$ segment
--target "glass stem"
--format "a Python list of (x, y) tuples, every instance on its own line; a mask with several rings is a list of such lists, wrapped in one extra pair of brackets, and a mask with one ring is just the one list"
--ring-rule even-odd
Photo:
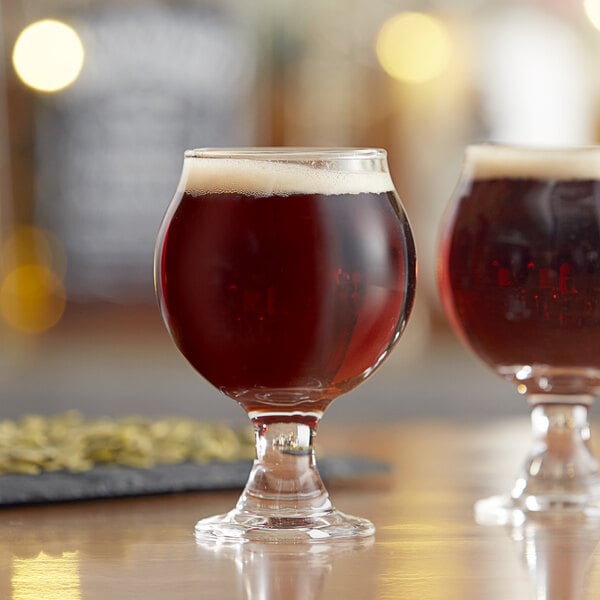
[(528, 496), (570, 496), (587, 495), (598, 496), (600, 492), (600, 482), (598, 478), (598, 464), (591, 451), (589, 419), (588, 415), (590, 398), (586, 396), (575, 403), (571, 396), (563, 402), (536, 403), (534, 399), (531, 417), (533, 440), (533, 447), (522, 475), (517, 481), (512, 494), (513, 498), (520, 498)]
[(333, 507), (317, 469), (313, 443), (316, 435), (317, 422), (306, 423), (294, 421), (272, 421), (273, 417), (265, 418), (254, 418), (256, 441), (256, 458), (246, 486), (235, 509), (239, 512), (267, 516), (277, 515), (282, 518), (301, 518), (309, 514), (313, 516), (331, 511)]

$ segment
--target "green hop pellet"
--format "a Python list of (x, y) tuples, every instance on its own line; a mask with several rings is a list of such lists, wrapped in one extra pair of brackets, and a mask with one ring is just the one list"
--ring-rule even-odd
[(187, 418), (175, 418), (153, 419), (137, 416), (115, 419), (86, 419), (75, 410), (53, 416), (28, 415), (17, 421), (0, 420), (0, 473), (37, 474), (46, 471), (61, 471), (82, 472), (92, 469), (95, 465), (104, 464), (146, 468), (162, 464), (175, 464), (188, 461), (203, 462), (215, 460), (228, 461), (251, 458), (254, 454), (253, 436), (248, 430), (238, 431), (221, 424), (214, 424)]

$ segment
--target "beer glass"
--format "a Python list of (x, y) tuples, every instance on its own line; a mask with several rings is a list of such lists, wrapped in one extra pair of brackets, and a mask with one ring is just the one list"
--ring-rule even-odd
[(533, 446), (521, 474), (517, 478), (511, 493), (478, 502), (475, 508), (480, 518), (501, 522), (522, 519), (528, 512), (575, 513), (597, 514), (600, 507), (600, 484), (596, 460), (591, 452), (588, 410), (600, 388), (600, 148), (558, 149), (532, 149), (491, 145), (473, 145), (467, 149), (463, 173), (442, 227), (439, 278), (442, 299), (452, 325), (471, 350), (499, 376), (516, 385), (518, 392), (526, 397), (531, 407)]
[(371, 522), (335, 511), (318, 474), (313, 448), (318, 423), (329, 403), (366, 379), (382, 363), (402, 333), (412, 305), (415, 285), (415, 251), (409, 224), (388, 172), (386, 152), (378, 149), (247, 148), (243, 149), (199, 149), (186, 152), (179, 186), (166, 214), (158, 235), (155, 265), (156, 288), (162, 315), (173, 340), (190, 364), (222, 393), (239, 403), (251, 419), (256, 435), (256, 458), (247, 484), (235, 508), (227, 514), (202, 520), (195, 526), (198, 539), (303, 541), (370, 536), (375, 531)]

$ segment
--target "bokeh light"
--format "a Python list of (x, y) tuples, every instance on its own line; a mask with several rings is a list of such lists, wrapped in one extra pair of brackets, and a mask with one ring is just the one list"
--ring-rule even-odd
[(5, 275), (0, 286), (0, 313), (6, 322), (15, 329), (28, 333), (40, 333), (54, 326), (61, 318), (65, 309), (66, 297), (64, 286), (58, 276), (46, 267), (41, 265), (30, 264), (17, 267)]
[(0, 255), (0, 315), (6, 324), (19, 331), (31, 334), (41, 333), (57, 324), (63, 315), (66, 304), (66, 294), (63, 279), (66, 269), (66, 261), (64, 249), (57, 238), (50, 231), (31, 226), (23, 226), (17, 228), (2, 244)]
[(452, 47), (450, 34), (442, 21), (429, 15), (416, 12), (405, 12), (392, 17), (385, 22), (379, 31), (376, 42), (376, 52), (380, 64), (386, 73), (395, 79), (410, 83), (420, 83), (428, 81), (441, 75), (449, 63)]
[(63, 245), (54, 233), (44, 228), (30, 225), (24, 225), (16, 228), (5, 240), (0, 248), (0, 271), (5, 273), (20, 264), (40, 264), (49, 268), (62, 278), (66, 271), (66, 252)]
[(600, 0), (584, 0), (583, 5), (586, 16), (595, 28), (600, 30)]
[(12, 56), (14, 69), (23, 83), (36, 90), (44, 92), (54, 92), (64, 89), (75, 81), (79, 75), (83, 66), (85, 54), (82, 42), (76, 31), (70, 26), (63, 22), (51, 19), (46, 19), (30, 24), (20, 33), (15, 43)]

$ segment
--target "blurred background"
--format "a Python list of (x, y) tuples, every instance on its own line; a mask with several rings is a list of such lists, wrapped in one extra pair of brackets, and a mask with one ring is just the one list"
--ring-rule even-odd
[(458, 177), (465, 145), (476, 140), (549, 146), (596, 143), (600, 111), (600, 0), (303, 0), (103, 0), (0, 0), (0, 418), (77, 409), (88, 415), (171, 414), (244, 422), (244, 412), (201, 379), (178, 353), (164, 329), (154, 298), (152, 261), (157, 228), (178, 181), (184, 149), (205, 146), (270, 145), (379, 146), (388, 149), (391, 172), (415, 231), (420, 265), (417, 304), (403, 339), (376, 376), (330, 408), (326, 421), (404, 418), (490, 418), (527, 413), (525, 401), (472, 357), (453, 336), (440, 309), (435, 283), (436, 239), (441, 216)]

